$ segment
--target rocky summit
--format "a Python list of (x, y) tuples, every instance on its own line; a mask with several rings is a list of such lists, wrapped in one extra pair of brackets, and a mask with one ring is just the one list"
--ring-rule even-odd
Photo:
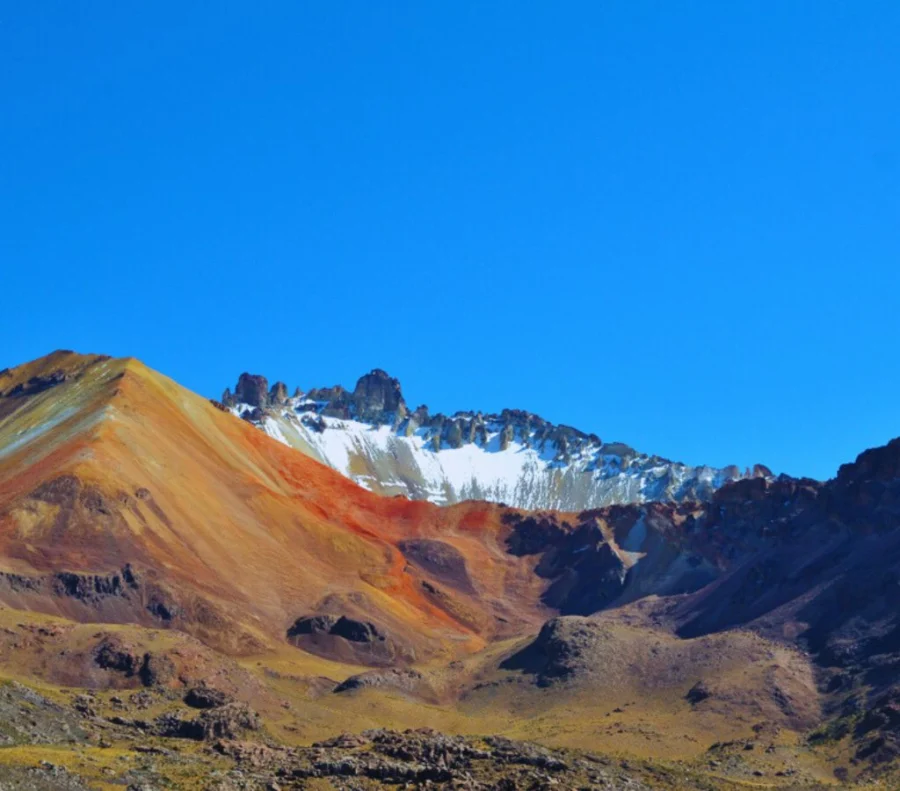
[(378, 368), (360, 378), (352, 392), (339, 386), (300, 391), (288, 399), (286, 384), (277, 381), (270, 389), (266, 377), (242, 373), (234, 390), (224, 391), (222, 405), (275, 438), (329, 466), (369, 490), (387, 496), (400, 495), (444, 505), (469, 500), (487, 500), (522, 508), (576, 511), (616, 504), (668, 501), (706, 500), (725, 483), (750, 477), (772, 477), (772, 473), (760, 464), (749, 470), (692, 466), (637, 451), (621, 442), (610, 442), (568, 426), (554, 424), (522, 409), (505, 409), (497, 415), (461, 411), (449, 416), (431, 413), (425, 405), (410, 410), (403, 396), (399, 381)]
[(0, 788), (47, 789), (510, 789), (895, 789), (900, 787), (900, 439), (865, 451), (828, 481), (771, 476), (763, 470), (689, 494), (571, 510), (531, 510), (481, 499), (455, 503), (380, 496), (268, 433), (281, 420), (322, 422), (312, 435), (334, 438), (350, 422), (373, 434), (428, 443), (439, 459), (467, 449), (500, 459), (513, 448), (572, 459), (607, 443), (522, 413), (453, 416), (462, 437), (444, 433), (448, 420), (406, 406), (398, 382), (376, 370), (353, 388), (297, 393), (249, 375), (221, 402), (211, 402), (133, 359), (61, 352), (0, 372)]

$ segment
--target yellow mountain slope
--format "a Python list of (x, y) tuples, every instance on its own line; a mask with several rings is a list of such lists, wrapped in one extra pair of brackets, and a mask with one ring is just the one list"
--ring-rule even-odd
[[(476, 502), (446, 509), (401, 498), (385, 499), (368, 493), (327, 468), (272, 439), (135, 360), (59, 352), (1, 374), (0, 379), (0, 568), (5, 574), (0, 601), (81, 620), (117, 621), (176, 627), (238, 654), (281, 639), (297, 618), (320, 613), (372, 625), (384, 646), (368, 659), (420, 660), (433, 655), (453, 655), (481, 649), (487, 640), (536, 626), (547, 613), (538, 603), (544, 583), (530, 571), (532, 562), (502, 551), (501, 507)], [(459, 579), (435, 579), (405, 557), (397, 542), (426, 538), (425, 549), (449, 557)], [(313, 638), (313, 648), (326, 654), (345, 642)]]

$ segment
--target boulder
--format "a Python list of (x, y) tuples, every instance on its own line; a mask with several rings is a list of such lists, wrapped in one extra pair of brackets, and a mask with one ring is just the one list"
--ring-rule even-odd
[(210, 709), (224, 706), (234, 700), (226, 693), (220, 690), (203, 685), (191, 688), (184, 696), (184, 701), (188, 706), (198, 709)]

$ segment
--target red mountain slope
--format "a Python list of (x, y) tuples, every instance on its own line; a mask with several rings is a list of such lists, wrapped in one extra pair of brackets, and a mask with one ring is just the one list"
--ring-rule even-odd
[[(476, 650), (493, 637), (539, 623), (547, 611), (538, 603), (545, 582), (531, 572), (532, 560), (511, 556), (503, 548), (502, 508), (474, 502), (446, 509), (401, 498), (387, 499), (370, 494), (329, 469), (274, 440), (137, 361), (60, 352), (0, 374), (0, 563), (5, 574), (0, 601), (84, 620), (130, 621), (151, 625), (173, 625), (235, 651), (280, 638), (301, 615), (328, 614), (371, 624), (390, 657), (414, 658)], [(326, 633), (310, 636), (314, 649), (326, 653), (340, 643)]]

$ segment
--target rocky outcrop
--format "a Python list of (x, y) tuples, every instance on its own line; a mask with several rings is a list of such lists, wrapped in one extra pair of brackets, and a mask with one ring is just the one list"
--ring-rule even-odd
[(635, 777), (607, 769), (609, 761), (585, 760), (534, 744), (497, 737), (478, 739), (443, 734), (428, 728), (402, 731), (379, 729), (358, 734), (344, 733), (306, 748), (280, 748), (251, 743), (223, 740), (216, 743), (213, 749), (259, 775), (266, 771), (291, 783), (324, 782), (337, 788), (373, 787), (457, 788), (472, 791), (514, 791), (545, 788), (615, 788), (624, 791), (649, 791), (649, 787)]
[(104, 574), (89, 574), (64, 571), (43, 575), (29, 575), (0, 572), (0, 595), (5, 589), (10, 595), (27, 596), (49, 596), (65, 599), (71, 599), (90, 607), (98, 607), (111, 600), (120, 600), (127, 605), (139, 605), (139, 597), (135, 594), (139, 587), (133, 568), (127, 564), (121, 571)]
[(712, 696), (712, 692), (706, 684), (702, 681), (698, 681), (685, 695), (685, 699), (692, 705), (696, 705), (706, 700)]
[(320, 615), (303, 616), (297, 619), (287, 632), (288, 639), (299, 637), (304, 635), (329, 634), (336, 623), (339, 617), (326, 614)]
[(365, 422), (394, 422), (405, 418), (408, 411), (402, 395), (399, 381), (380, 369), (375, 369), (359, 379), (352, 395), (353, 413), (354, 417)]
[(368, 643), (387, 640), (385, 635), (374, 623), (358, 621), (341, 615), (331, 628), (329, 634), (340, 637), (353, 642)]
[(584, 617), (569, 616), (554, 618), (545, 623), (535, 640), (525, 648), (504, 661), (500, 667), (512, 670), (522, 670), (535, 676), (538, 686), (549, 686), (553, 683), (587, 675), (596, 670), (594, 657), (599, 654), (598, 647), (604, 640), (612, 640), (608, 627)]
[(275, 406), (282, 406), (286, 404), (288, 400), (288, 392), (287, 385), (283, 382), (278, 381), (274, 384), (268, 394), (268, 404)]
[(370, 622), (356, 620), (342, 615), (338, 616), (327, 614), (322, 615), (304, 616), (296, 620), (287, 633), (288, 638), (299, 637), (305, 635), (329, 635), (343, 638), (352, 642), (369, 643), (386, 640), (386, 636), (379, 627)]
[(660, 595), (691, 592), (702, 588), (720, 573), (702, 551), (684, 539), (686, 530), (696, 530), (695, 504), (678, 505), (650, 503), (642, 506), (616, 506), (584, 512), (568, 519), (552, 513), (532, 514), (511, 511), (504, 514), (503, 520), (510, 530), (505, 539), (507, 550), (514, 555), (540, 555), (534, 573), (551, 581), (541, 597), (545, 604), (566, 615), (585, 615), (650, 594)]
[(253, 407), (258, 407), (263, 408), (269, 405), (268, 381), (264, 376), (254, 375), (243, 373), (239, 378), (233, 397), (236, 403), (248, 404)]
[(210, 709), (223, 706), (233, 701), (230, 695), (218, 689), (204, 685), (193, 687), (188, 690), (184, 697), (184, 701), (188, 706), (198, 709)]
[(137, 675), (143, 664), (143, 656), (137, 655), (132, 647), (114, 636), (107, 636), (101, 640), (94, 650), (94, 660), (99, 668), (123, 673), (128, 676)]
[(353, 391), (350, 392), (339, 386), (311, 390), (305, 397), (301, 396), (295, 399), (305, 412), (313, 406), (324, 416), (345, 419), (351, 419), (372, 423), (385, 423), (393, 425), (407, 417), (408, 409), (403, 398), (399, 381), (380, 369), (375, 369), (359, 379)]
[(349, 394), (342, 386), (336, 385), (332, 387), (311, 389), (305, 396), (301, 393), (297, 398), (300, 403), (306, 405), (310, 409), (317, 409), (332, 416), (341, 417), (347, 415), (346, 406)]
[(69, 375), (66, 371), (59, 369), (48, 374), (35, 376), (23, 383), (19, 383), (5, 392), (0, 391), (0, 397), (24, 397), (36, 395), (68, 381)]
[(371, 622), (334, 614), (316, 614), (299, 617), (287, 631), (287, 638), (290, 643), (310, 652), (332, 659), (368, 665), (389, 665), (397, 658), (397, 646), (384, 628)]
[(212, 741), (219, 739), (237, 739), (249, 731), (258, 731), (261, 727), (261, 722), (258, 714), (244, 703), (232, 702), (204, 710), (197, 717), (189, 718), (175, 714), (162, 715), (153, 724), (152, 732), (162, 737)]
[(354, 675), (349, 677), (335, 687), (333, 691), (339, 693), (368, 688), (392, 689), (398, 691), (422, 695), (427, 686), (424, 677), (420, 672), (406, 668), (391, 668), (386, 670), (376, 670)]
[(146, 686), (150, 687), (170, 684), (176, 677), (176, 670), (174, 662), (169, 656), (149, 652), (144, 655), (143, 663), (139, 673), (142, 683)]
[(279, 776), (298, 781), (315, 778), (328, 779), (339, 788), (411, 786), (426, 788), (455, 788), (482, 791), (497, 789), (508, 791), (543, 788), (616, 788), (625, 791), (644, 791), (650, 787), (618, 771), (614, 776), (596, 760), (589, 762), (534, 744), (495, 737), (479, 740), (458, 736), (449, 736), (427, 728), (401, 732), (379, 729), (357, 734), (346, 733), (316, 743), (310, 748), (281, 749), (246, 743), (220, 742), (214, 748), (245, 766), (277, 772)]
[(469, 575), (464, 556), (453, 546), (441, 541), (430, 539), (410, 539), (399, 542), (398, 546), (408, 560), (438, 581), (464, 592), (471, 593), (476, 590)]
[(541, 554), (541, 559), (534, 569), (537, 574), (553, 581), (542, 596), (544, 603), (564, 614), (587, 614), (598, 611), (616, 599), (624, 590), (628, 570), (622, 557), (611, 546), (597, 524), (586, 514), (586, 519), (574, 528), (554, 515), (535, 516), (511, 512), (503, 518), (513, 528), (507, 539), (507, 548), (514, 554)]
[(137, 678), (145, 686), (150, 687), (168, 684), (175, 676), (175, 665), (169, 657), (149, 652), (142, 652), (114, 635), (105, 635), (93, 650), (93, 662), (101, 669), (120, 673), (127, 678)]
[(900, 437), (881, 447), (869, 449), (860, 454), (853, 463), (842, 465), (837, 476), (827, 487), (828, 502), (827, 506), (840, 520), (866, 532), (875, 531), (881, 532), (895, 529), (900, 522)]

